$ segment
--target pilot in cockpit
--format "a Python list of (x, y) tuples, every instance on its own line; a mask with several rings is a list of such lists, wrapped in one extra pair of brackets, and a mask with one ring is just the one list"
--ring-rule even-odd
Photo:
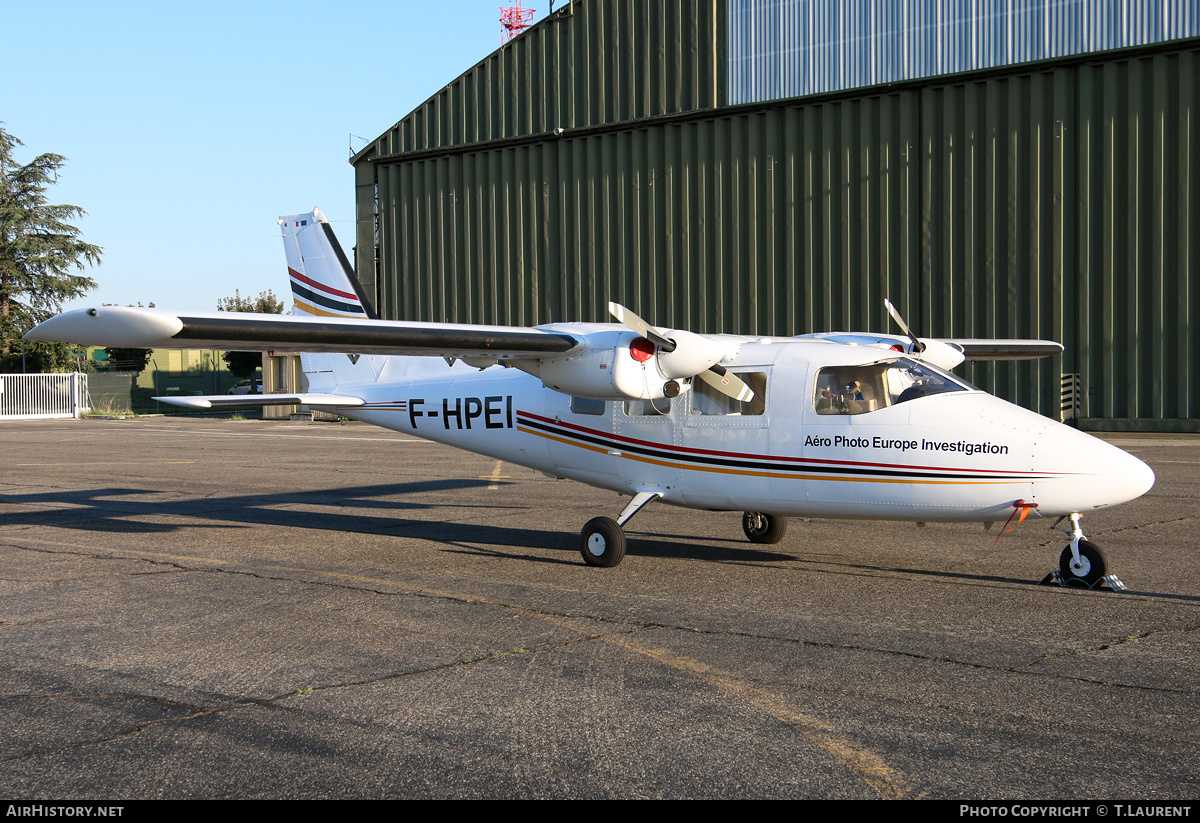
[(835, 370), (822, 374), (818, 392), (816, 411), (821, 414), (858, 414), (865, 411), (865, 399), (860, 381), (841, 371)]

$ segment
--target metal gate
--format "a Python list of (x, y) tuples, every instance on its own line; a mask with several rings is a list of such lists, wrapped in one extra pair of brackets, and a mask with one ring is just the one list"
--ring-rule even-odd
[(26, 374), (0, 375), (0, 419), (55, 418), (79, 418), (82, 413), (88, 410), (87, 375), (78, 372), (67, 374)]

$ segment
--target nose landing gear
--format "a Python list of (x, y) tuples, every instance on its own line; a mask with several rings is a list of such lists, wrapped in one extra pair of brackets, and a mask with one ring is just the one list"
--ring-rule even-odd
[(1060, 556), (1060, 574), (1070, 584), (1077, 581), (1090, 589), (1106, 576), (1106, 560), (1101, 550), (1094, 544), (1086, 540), (1079, 540), (1076, 545), (1067, 545)]
[(1074, 513), (1069, 516), (1072, 527), (1071, 532), (1057, 527), (1065, 518), (1061, 518), (1054, 525), (1055, 530), (1069, 535), (1071, 539), (1060, 555), (1059, 573), (1046, 576), (1048, 580), (1055, 577), (1059, 584), (1065, 587), (1077, 587), (1094, 589), (1102, 582), (1106, 582), (1115, 591), (1122, 591), (1126, 588), (1116, 575), (1108, 575), (1105, 556), (1098, 546), (1085, 539), (1080, 523), (1080, 514)]

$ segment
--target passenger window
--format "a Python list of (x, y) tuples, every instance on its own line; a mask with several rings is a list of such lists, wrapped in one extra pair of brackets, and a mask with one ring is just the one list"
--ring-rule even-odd
[(660, 400), (628, 400), (624, 402), (624, 413), (629, 417), (652, 416), (660, 416), (669, 414), (671, 410), (671, 402), (668, 398)]
[(607, 406), (606, 401), (594, 399), (571, 396), (570, 401), (570, 409), (572, 413), (586, 415), (601, 415), (605, 414)]
[(765, 408), (767, 374), (762, 372), (736, 373), (754, 393), (754, 397), (748, 401), (739, 401), (721, 392), (699, 378), (694, 378), (691, 383), (691, 415), (728, 416), (756, 416), (764, 414)]
[(823, 368), (817, 375), (814, 402), (815, 411), (819, 414), (857, 415), (938, 393), (970, 390), (968, 386), (949, 375), (928, 365), (905, 359), (904, 358), (861, 366)]

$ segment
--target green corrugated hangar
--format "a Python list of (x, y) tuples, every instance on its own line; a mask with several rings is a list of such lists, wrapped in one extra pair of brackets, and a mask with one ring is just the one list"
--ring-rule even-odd
[(1076, 0), (1037, 0), (1019, 14), (1004, 0), (899, 0), (874, 16), (848, 12), (838, 0), (722, 0), (649, 4), (640, 0), (574, 0), (479, 62), (354, 156), (357, 192), (356, 272), (384, 318), (521, 325), (568, 320), (607, 320), (606, 303), (614, 299), (664, 328), (777, 336), (840, 330), (895, 332), (882, 303), (889, 296), (919, 334), (931, 336), (1049, 338), (1065, 344), (1064, 355), (1035, 362), (967, 364), (963, 374), (981, 387), (1047, 415), (1094, 429), (1200, 431), (1200, 332), (1189, 318), (1200, 309), (1200, 138), (1200, 3), (1092, 4)]

